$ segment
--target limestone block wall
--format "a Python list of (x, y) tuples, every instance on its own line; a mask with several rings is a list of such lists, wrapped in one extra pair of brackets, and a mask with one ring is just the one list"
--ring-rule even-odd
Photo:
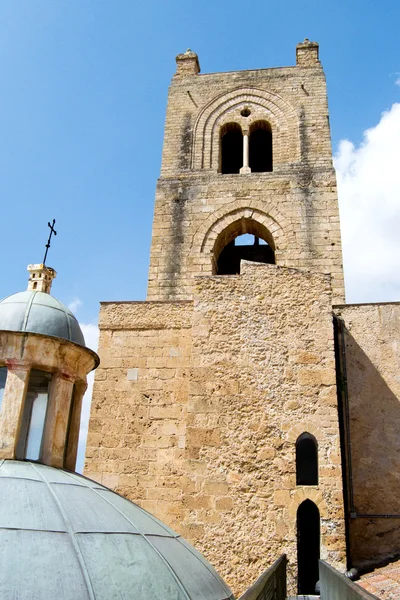
[(188, 299), (193, 297), (193, 276), (214, 274), (218, 236), (235, 223), (240, 223), (241, 233), (255, 233), (259, 224), (264, 226), (270, 232), (277, 265), (309, 268), (313, 270), (332, 273), (335, 301), (343, 301), (344, 296), (340, 230), (335, 173), (330, 169), (303, 184), (293, 176), (269, 174), (233, 175), (199, 175), (173, 180), (160, 180), (157, 187), (156, 203), (153, 228), (148, 289), (148, 300), (172, 299)]
[[(196, 277), (193, 302), (151, 302), (101, 305), (100, 365), (95, 380), (87, 453), (86, 473), (142, 505), (194, 543), (239, 595), (282, 551), (288, 554), (290, 590), (296, 590), (296, 512), (303, 499), (310, 498), (319, 508), (321, 519), (321, 556), (340, 569), (345, 567), (345, 541), (331, 306), (330, 276), (267, 265), (244, 263), (241, 275)], [(296, 486), (295, 465), (295, 441), (306, 430), (318, 440), (319, 480), (318, 486)]]
[[(216, 236), (225, 228), (240, 220), (243, 232), (254, 233), (254, 223), (262, 222), (271, 234), (277, 265), (308, 268), (321, 272), (331, 272), (334, 298), (336, 302), (344, 302), (341, 246), (336, 181), (332, 163), (325, 76), (318, 60), (310, 53), (310, 60), (292, 67), (223, 73), (197, 74), (197, 70), (179, 69), (171, 82), (166, 120), (161, 175), (157, 186), (149, 276), (148, 300), (193, 298), (193, 276), (215, 274)], [(273, 173), (220, 174), (220, 131), (226, 123), (237, 122), (245, 133), (256, 120), (265, 120), (271, 125), (273, 140)], [(243, 108), (250, 111), (250, 117), (242, 117)]]
[(350, 521), (350, 539), (352, 560), (356, 565), (376, 561), (400, 553), (400, 375), (400, 302), (385, 304), (355, 305), (335, 307), (336, 314), (343, 320), (345, 325), (343, 345), (345, 358), (349, 415), (349, 450), (352, 484), (350, 491), (354, 499), (348, 509), (354, 514)]
[(174, 496), (180, 495), (176, 488), (180, 485), (175, 466), (181, 456), (185, 430), (189, 362), (190, 358), (192, 303), (130, 302), (124, 303), (102, 303), (99, 325), (100, 329), (99, 352), (101, 365), (96, 372), (86, 453), (86, 474), (138, 502), (147, 501), (150, 510), (157, 505), (159, 513), (172, 508)]

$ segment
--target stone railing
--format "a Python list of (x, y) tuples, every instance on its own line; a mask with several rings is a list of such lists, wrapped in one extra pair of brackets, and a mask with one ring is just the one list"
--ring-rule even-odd
[(260, 576), (257, 580), (238, 600), (286, 600), (286, 568), (287, 562), (286, 555), (282, 555), (275, 563)]

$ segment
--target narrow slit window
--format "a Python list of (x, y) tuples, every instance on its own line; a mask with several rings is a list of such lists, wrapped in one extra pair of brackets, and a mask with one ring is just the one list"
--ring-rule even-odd
[(296, 485), (318, 485), (318, 445), (315, 437), (306, 432), (299, 436), (296, 442)]

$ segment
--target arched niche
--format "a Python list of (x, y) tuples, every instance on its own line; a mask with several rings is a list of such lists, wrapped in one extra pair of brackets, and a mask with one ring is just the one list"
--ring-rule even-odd
[(318, 485), (318, 446), (316, 438), (311, 434), (307, 432), (303, 432), (296, 440), (296, 485)]
[[(241, 260), (246, 260), (270, 264), (275, 264), (275, 245), (273, 237), (267, 228), (256, 220), (252, 218), (243, 217), (231, 223), (218, 235), (213, 248), (215, 274), (219, 275), (240, 274), (240, 264)], [(238, 244), (234, 244), (238, 237), (245, 236), (249, 239), (244, 240), (244, 243)]]
[(311, 500), (307, 499), (299, 505), (297, 512), (297, 552), (298, 574), (298, 593), (304, 595), (311, 595), (315, 594), (315, 587), (319, 577), (320, 539), (320, 516), (318, 508)]

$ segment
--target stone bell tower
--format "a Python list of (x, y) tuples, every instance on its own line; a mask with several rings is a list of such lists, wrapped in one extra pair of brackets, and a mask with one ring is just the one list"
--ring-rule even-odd
[(332, 314), (332, 303), (344, 301), (342, 262), (336, 183), (332, 161), (325, 78), (318, 56), (318, 44), (306, 40), (296, 47), (296, 66), (236, 72), (201, 74), (197, 55), (190, 51), (177, 56), (177, 69), (170, 88), (166, 120), (161, 175), (157, 185), (147, 302), (103, 302), (100, 314), (100, 367), (96, 373), (87, 448), (86, 474), (141, 504), (195, 543), (239, 595), (283, 552), (289, 559), (289, 590), (312, 595), (318, 576), (318, 556), (343, 569), (345, 565), (345, 535)]
[[(304, 268), (332, 275), (333, 301), (344, 302), (342, 260), (336, 182), (332, 158), (325, 78), (318, 56), (318, 44), (306, 40), (296, 48), (296, 66), (249, 71), (207, 74), (201, 75), (197, 54), (190, 51), (177, 56), (177, 69), (170, 88), (166, 120), (161, 175), (157, 187), (148, 292), (148, 300), (187, 299), (192, 298), (193, 276), (223, 274), (223, 265), (218, 264), (220, 256), (226, 262), (227, 255), (235, 254), (234, 247), (228, 248), (222, 257), (220, 253), (240, 234), (252, 234), (269, 245), (271, 252), (264, 261), (287, 267)], [(251, 251), (247, 249), (244, 256), (250, 259)]]

